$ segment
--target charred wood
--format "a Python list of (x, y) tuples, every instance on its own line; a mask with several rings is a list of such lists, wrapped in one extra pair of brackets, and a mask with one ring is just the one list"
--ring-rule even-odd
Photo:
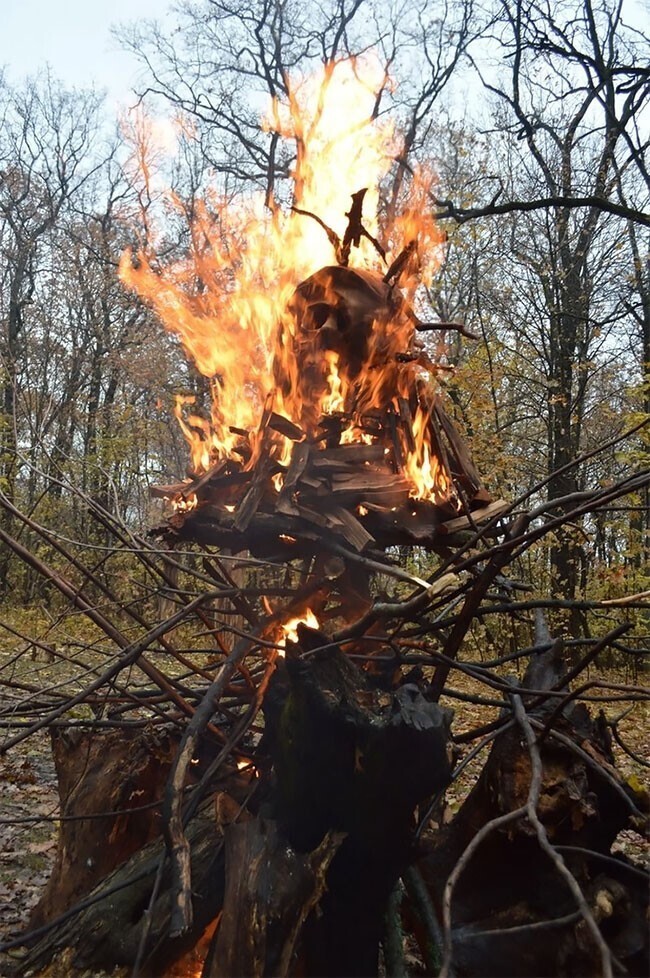
[(415, 805), (448, 782), (449, 768), (447, 753), (449, 713), (424, 700), (416, 687), (406, 686), (383, 698), (335, 645), (322, 634), (300, 626), (300, 641), (309, 658), (288, 659), (270, 687), (266, 702), (267, 740), (277, 778), (277, 791), (274, 806), (280, 829), (297, 851), (311, 852), (331, 830), (347, 834), (331, 865), (319, 913), (310, 917), (305, 927), (303, 950), (308, 975), (376, 975), (378, 949), (388, 897), (412, 852)]

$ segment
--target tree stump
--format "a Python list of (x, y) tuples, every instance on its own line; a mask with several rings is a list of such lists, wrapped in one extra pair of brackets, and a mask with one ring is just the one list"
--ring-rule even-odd
[(204, 966), (202, 978), (231, 978), (235, 975), (265, 975), (283, 978), (289, 974), (301, 929), (308, 915), (321, 898), (326, 884), (325, 878), (329, 865), (343, 838), (342, 834), (328, 833), (314, 853), (298, 854), (278, 832), (275, 822), (259, 818), (230, 826), (226, 833), (226, 889), (223, 912), (216, 938)]
[[(211, 800), (188, 825), (187, 834), (191, 852), (193, 924), (191, 932), (175, 940), (169, 937), (171, 911), (169, 898), (171, 878), (169, 863), (165, 858), (165, 848), (161, 838), (140, 849), (125, 863), (105, 878), (89, 897), (90, 905), (56, 927), (31, 950), (21, 964), (20, 974), (42, 969), (60, 954), (65, 954), (66, 971), (89, 969), (110, 971), (117, 966), (132, 966), (138, 957), (144, 927), (148, 930), (144, 941), (142, 974), (158, 978), (179, 958), (195, 945), (208, 925), (216, 918), (223, 904), (224, 872), (223, 831), (215, 820), (214, 807)], [(161, 861), (164, 865), (156, 896), (151, 900)]]
[[(523, 816), (489, 833), (469, 860), (454, 889), (452, 908), (453, 973), (459, 978), (479, 975), (491, 978), (535, 978), (540, 975), (582, 976), (602, 973), (599, 952), (567, 884), (539, 842), (534, 826)], [(569, 704), (552, 724), (564, 742), (547, 735), (539, 744), (542, 772), (541, 787), (536, 810), (549, 842), (557, 849), (579, 885), (607, 943), (629, 975), (645, 975), (648, 962), (647, 914), (648, 910), (647, 879), (622, 856), (611, 854), (611, 846), (620, 830), (628, 826), (638, 800), (615, 768), (603, 718), (593, 719), (584, 705)], [(519, 725), (498, 735), (477, 782), (452, 822), (428, 838), (428, 853), (418, 863), (441, 917), (446, 881), (479, 831), (490, 821), (525, 806), (532, 778), (531, 758)], [(553, 687), (559, 678), (550, 655), (530, 669), (523, 683), (541, 689)], [(536, 710), (532, 704), (530, 717), (544, 724), (557, 701), (551, 700)]]
[(299, 626), (300, 643), (307, 656), (297, 660), (288, 655), (265, 701), (268, 745), (277, 779), (273, 808), (281, 833), (298, 852), (312, 852), (330, 831), (345, 833), (345, 838), (332, 861), (318, 913), (311, 914), (305, 925), (302, 944), (304, 974), (316, 976), (347, 976), (376, 975), (379, 946), (387, 900), (399, 875), (412, 859), (414, 807), (448, 783), (450, 769), (447, 751), (450, 712), (425, 701), (416, 686), (403, 686), (392, 694), (373, 690), (365, 676), (321, 633)]
[(102, 730), (78, 729), (51, 731), (52, 750), (57, 774), (61, 817), (56, 858), (51, 876), (39, 902), (32, 913), (28, 929), (37, 928), (65, 911), (93, 889), (99, 882), (160, 833), (161, 824), (159, 803), (176, 748), (168, 732), (137, 729)]

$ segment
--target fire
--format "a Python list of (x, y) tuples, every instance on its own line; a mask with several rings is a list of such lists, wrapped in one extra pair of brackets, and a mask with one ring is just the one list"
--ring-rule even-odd
[[(268, 409), (298, 425), (307, 437), (314, 434), (323, 415), (346, 414), (353, 419), (343, 429), (341, 442), (374, 440), (356, 419), (412, 394), (419, 367), (399, 360), (412, 344), (415, 326), (408, 310), (420, 282), (429, 283), (438, 264), (442, 236), (431, 215), (427, 197), (433, 176), (419, 170), (410, 182), (408, 201), (390, 215), (390, 226), (381, 228), (380, 188), (400, 148), (393, 126), (374, 117), (378, 92), (388, 81), (376, 62), (370, 57), (329, 64), (313, 77), (293, 81), (286, 106), (275, 102), (267, 112), (265, 127), (295, 146), (293, 210), (253, 194), (225, 201), (214, 189), (196, 207), (186, 256), (166, 264), (144, 249), (123, 254), (119, 272), (122, 281), (147, 301), (209, 382), (211, 399), (208, 413), (196, 408), (193, 397), (177, 396), (175, 413), (190, 447), (194, 472), (203, 473), (219, 459), (230, 458), (251, 469), (263, 451), (286, 468), (294, 444), (281, 432), (258, 433), (261, 416)], [(350, 259), (355, 268), (339, 267), (335, 245), (315, 220), (298, 211), (314, 213), (342, 239), (353, 194), (366, 187), (362, 222), (369, 235), (388, 243), (385, 268), (371, 240), (362, 236)], [(404, 467), (418, 498), (442, 499), (450, 484), (421, 427), (417, 449), (409, 455)], [(339, 302), (346, 301), (365, 323), (366, 333), (345, 338)], [(399, 299), (381, 277), (399, 254), (405, 258), (399, 275)], [(169, 206), (182, 214), (181, 203), (169, 194)], [(273, 479), (278, 492), (282, 487), (282, 472)]]
[(437, 456), (432, 450), (426, 436), (428, 430), (427, 419), (427, 412), (419, 405), (413, 424), (413, 431), (415, 442), (415, 451), (410, 453), (407, 458), (406, 469), (413, 483), (413, 487), (410, 493), (412, 498), (432, 500), (434, 502), (440, 502), (454, 495), (452, 483)]
[(315, 629), (319, 627), (319, 622), (314, 612), (310, 609), (306, 609), (302, 615), (291, 618), (281, 623), (282, 637), (278, 643), (280, 647), (278, 654), (281, 656), (285, 655), (285, 648), (287, 640), (294, 642), (298, 642), (298, 625), (302, 624)]
[(323, 398), (320, 405), (323, 414), (332, 414), (338, 411), (340, 412), (345, 409), (345, 403), (342, 393), (342, 382), (338, 371), (339, 355), (332, 351), (326, 351), (323, 355), (329, 369), (327, 380), (327, 385), (328, 389), (327, 393)]
[(196, 508), (198, 504), (198, 499), (195, 493), (191, 492), (186, 496), (180, 495), (171, 500), (172, 508), (178, 512), (188, 512)]

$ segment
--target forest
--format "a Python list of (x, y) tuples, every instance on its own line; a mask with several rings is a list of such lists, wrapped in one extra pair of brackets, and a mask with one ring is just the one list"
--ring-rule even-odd
[(633, 0), (250, 0), (179, 0), (164, 19), (115, 27), (115, 37), (141, 69), (131, 108), (112, 118), (101, 92), (66, 89), (48, 68), (16, 84), (0, 75), (0, 686), (0, 974), (45, 976), (430, 975), (453, 977), (647, 974), (648, 701), (650, 501), (650, 68), (647, 13)]

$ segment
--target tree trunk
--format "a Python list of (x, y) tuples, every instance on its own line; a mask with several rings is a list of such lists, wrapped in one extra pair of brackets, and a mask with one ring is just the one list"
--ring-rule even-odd
[(415, 806), (448, 783), (450, 769), (447, 754), (449, 712), (425, 701), (416, 686), (404, 686), (389, 695), (372, 689), (364, 675), (323, 635), (299, 625), (300, 643), (312, 655), (299, 661), (288, 658), (267, 696), (265, 707), (269, 746), (277, 778), (275, 812), (280, 830), (298, 852), (311, 852), (330, 831), (345, 833), (345, 839), (333, 859), (318, 914), (312, 914), (304, 927), (303, 946), (305, 974), (316, 976), (376, 975), (385, 908), (395, 883), (412, 858)]
[[(452, 902), (453, 973), (459, 978), (481, 975), (485, 978), (536, 978), (540, 975), (584, 976), (601, 973), (600, 954), (566, 882), (540, 844), (534, 825), (524, 816), (488, 833), (468, 862), (455, 887)], [(636, 804), (643, 804), (615, 769), (604, 722), (592, 719), (584, 705), (569, 706), (553, 727), (568, 739), (568, 745), (548, 736), (540, 746), (543, 771), (536, 810), (550, 844), (558, 849), (580, 886), (610, 948), (631, 975), (646, 974), (648, 943), (645, 921), (648, 910), (647, 881), (623, 856), (612, 856), (611, 847), (619, 831), (629, 826)], [(525, 805), (531, 784), (531, 759), (518, 725), (503, 732), (495, 741), (477, 783), (452, 822), (430, 837), (427, 854), (418, 863), (441, 917), (447, 879), (480, 830), (490, 821)], [(551, 672), (546, 683), (539, 672), (531, 685), (546, 689), (555, 681)], [(549, 707), (535, 715), (541, 723), (548, 717)]]

